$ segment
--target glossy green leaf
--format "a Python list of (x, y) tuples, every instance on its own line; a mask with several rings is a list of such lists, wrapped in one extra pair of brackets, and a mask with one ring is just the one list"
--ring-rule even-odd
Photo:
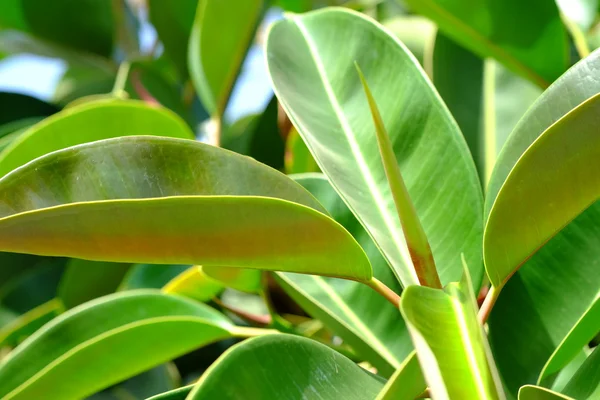
[(141, 102), (117, 100), (103, 100), (84, 104), (64, 110), (32, 127), (0, 154), (0, 175), (4, 175), (16, 168), (38, 157), (51, 152), (84, 143), (105, 139), (123, 136), (142, 135), (151, 135), (180, 138), (194, 138), (193, 134), (181, 119), (168, 110), (148, 106)]
[(593, 400), (599, 398), (600, 394), (600, 351), (597, 346), (592, 353), (588, 357), (571, 379), (564, 389), (563, 392), (567, 395), (579, 400)]
[(136, 264), (131, 267), (121, 283), (119, 290), (128, 290), (148, 288), (153, 289), (158, 289), (162, 288), (172, 280), (191, 267), (188, 265), (171, 265), (149, 264)]
[(0, 250), (43, 255), (60, 255), (97, 261), (144, 263), (173, 263), (236, 267), (320, 274), (369, 281), (372, 275), (368, 259), (358, 244), (344, 228), (318, 210), (323, 208), (307, 191), (284, 175), (249, 158), (194, 141), (152, 137), (126, 137), (77, 146), (46, 155), (4, 177), (0, 182)]
[[(4, 400), (42, 398), (48, 393), (53, 393), (56, 399), (81, 398), (208, 343), (229, 337), (234, 334), (235, 328), (226, 318), (206, 305), (181, 298), (147, 290), (110, 295), (79, 306), (56, 318), (24, 342), (0, 362), (0, 395)], [(165, 335), (175, 335), (177, 340), (164, 340)], [(95, 368), (81, 368), (93, 360)]]
[(204, 272), (207, 276), (220, 282), (226, 286), (241, 291), (251, 293), (258, 293), (262, 288), (262, 275), (261, 271), (217, 266), (207, 266), (202, 268)]
[(359, 14), (341, 9), (325, 9), (300, 16), (292, 15), (272, 26), (267, 41), (267, 58), (269, 71), (278, 98), (328, 178), (380, 247), (404, 286), (418, 283), (408, 252), (375, 140), (370, 112), (358, 78), (353, 70), (355, 60), (364, 72), (379, 107), (410, 195), (431, 245), (442, 283), (458, 279), (462, 270), (459, 248), (465, 253), (477, 286), (481, 280), (480, 242), (481, 238), (481, 193), (474, 165), (458, 128), (416, 61), (404, 46), (374, 22)]
[(312, 397), (322, 399), (357, 399), (374, 398), (383, 385), (381, 381), (359, 367), (350, 360), (326, 346), (305, 338), (281, 334), (283, 335), (266, 336), (250, 339), (229, 349), (206, 371), (188, 397), (189, 400), (210, 399), (237, 399), (241, 398), (264, 399), (279, 398), (293, 400), (305, 399), (308, 394)]
[(594, 133), (600, 110), (600, 95), (591, 98), (573, 110), (545, 131), (519, 159), (498, 194), (490, 213), (486, 226), (484, 238), (484, 254), (486, 269), (493, 286), (500, 286), (535, 252), (559, 231), (596, 201), (600, 196), (599, 186), (600, 182), (595, 172), (600, 166), (600, 141)]
[(538, 379), (538, 383), (542, 382), (556, 374), (571, 361), (576, 357), (581, 350), (585, 346), (600, 332), (600, 294), (585, 312), (558, 346), (546, 363)]
[(184, 79), (188, 74), (187, 66), (188, 50), (188, 44), (194, 20), (194, 17), (199, 0), (180, 0), (176, 1), (148, 0), (149, 20), (155, 28), (161, 41), (164, 46), (165, 52), (177, 67), (179, 72)]
[(184, 387), (180, 388), (167, 392), (153, 396), (145, 400), (185, 400), (195, 385), (189, 385)]
[(75, 259), (70, 259), (67, 264), (66, 269), (61, 278), (58, 290), (58, 296), (61, 300), (66, 308), (71, 308), (88, 301), (114, 292), (119, 286), (131, 265), (126, 263), (117, 263), (97, 262)]
[(197, 93), (203, 104), (210, 113), (219, 117), (223, 115), (243, 61), (265, 10), (264, 0), (232, 0), (225, 2), (218, 0), (201, 0), (198, 5), (189, 44), (188, 55), (188, 67)]
[(507, 141), (499, 157), (488, 186), (485, 204), (486, 217), (488, 215), (500, 189), (513, 167), (528, 147), (548, 128), (581, 103), (600, 92), (600, 81), (589, 78), (595, 75), (600, 68), (600, 50), (597, 50), (573, 66), (542, 94), (526, 113), (514, 129)]
[(442, 288), (439, 279), (429, 243), (407, 189), (396, 159), (393, 148), (377, 105), (366, 80), (357, 63), (358, 74), (365, 92), (375, 127), (377, 140), (385, 172), (400, 221), (410, 256), (420, 284), (431, 287)]
[[(372, 289), (362, 284), (345, 280), (287, 273), (277, 275), (277, 279), (284, 289), (309, 315), (320, 320), (346, 342), (362, 357), (376, 367), (381, 375), (390, 376), (399, 367), (412, 349), (410, 338), (398, 310)], [(358, 241), (368, 255), (374, 270), (374, 276), (394, 290), (399, 291), (399, 286), (386, 262), (373, 242), (325, 177), (321, 174), (299, 174), (293, 178), (312, 193), (338, 222), (342, 224)]]
[(546, 87), (562, 74), (567, 69), (568, 57), (567, 37), (556, 5), (553, 1), (535, 0), (525, 4), (519, 0), (506, 0), (501, 2), (473, 1), (467, 4), (462, 0), (406, 0), (407, 4), (415, 11), (433, 20), (442, 32), (481, 57), (493, 57), (515, 72), (542, 87)]
[[(600, 276), (597, 272), (600, 250), (598, 222), (600, 218), (600, 208), (597, 202), (563, 229), (528, 260), (506, 284), (489, 319), (490, 341), (498, 367), (508, 390), (515, 395), (522, 385), (536, 383), (544, 366), (557, 348), (595, 301), (600, 290)], [(499, 157), (489, 184), (485, 210), (489, 211), (499, 189), (517, 160), (538, 136), (573, 108), (600, 91), (600, 84), (593, 77), (600, 68), (600, 52), (595, 52), (569, 70), (537, 100), (512, 133)], [(528, 338), (533, 336), (537, 337), (534, 343)]]
[(505, 399), (502, 388), (494, 363), (489, 351), (485, 335), (477, 319), (475, 297), (466, 269), (462, 281), (448, 284), (443, 290), (411, 285), (403, 292), (400, 308), (409, 328), (426, 381), (434, 398), (445, 399)]
[(518, 398), (520, 400), (574, 400), (570, 398), (561, 394), (545, 388), (531, 385), (527, 385), (522, 387), (519, 391)]
[(13, 347), (35, 332), (45, 324), (60, 314), (65, 309), (60, 300), (54, 299), (46, 303), (42, 304), (31, 310), (17, 317), (8, 324), (4, 326), (0, 325), (0, 348), (6, 346)]
[(484, 186), (488, 180), (497, 157), (511, 131), (528, 108), (542, 92), (538, 87), (513, 73), (492, 59), (483, 60), (438, 31), (435, 41), (432, 58), (433, 82), (458, 123), (471, 151)]
[(209, 301), (217, 295), (224, 289), (223, 285), (205, 274), (201, 266), (193, 266), (180, 274), (165, 285), (162, 292), (173, 294), (176, 294), (194, 299), (203, 302)]
[(378, 395), (377, 400), (413, 400), (423, 393), (427, 385), (422, 374), (416, 352), (412, 352), (405, 360), (402, 364), (388, 381), (383, 389)]
[[(0, 28), (21, 30), (38, 38), (83, 52), (90, 52), (109, 58), (113, 49), (113, 40), (114, 24), (112, 2), (91, 0), (79, 0), (75, 2), (67, 0), (58, 0), (50, 2), (43, 0), (5, 0), (0, 9)], [(80, 18), (83, 14), (87, 18)]]

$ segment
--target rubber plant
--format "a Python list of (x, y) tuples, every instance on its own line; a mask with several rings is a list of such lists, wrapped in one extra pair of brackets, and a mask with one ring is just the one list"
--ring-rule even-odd
[[(246, 53), (270, 3), (258, 0), (148, 1), (149, 15), (163, 43), (166, 68), (156, 61), (131, 57), (117, 68), (110, 56), (113, 30), (124, 49), (138, 44), (127, 34), (128, 8), (107, 9), (87, 1), (101, 17), (88, 28), (77, 24), (82, 39), (39, 23), (30, 2), (14, 1), (12, 12), (0, 17), (0, 25), (19, 32), (42, 53), (54, 51), (70, 63), (69, 77), (84, 85), (82, 91), (65, 93), (57, 107), (28, 97), (4, 94), (16, 110), (29, 110), (2, 119), (4, 139), (0, 159), (0, 397), (5, 400), (147, 398), (156, 400), (243, 399), (597, 399), (600, 394), (600, 351), (593, 348), (600, 329), (599, 275), (600, 193), (600, 51), (587, 54), (582, 37), (594, 18), (575, 18), (568, 2), (538, 2), (539, 19), (516, 0), (493, 6), (481, 1), (405, 1), (418, 15), (409, 17), (425, 37), (409, 42), (420, 49), (405, 47), (402, 15), (383, 25), (375, 19), (389, 2), (360, 2), (284, 16), (270, 26), (264, 39), (266, 67), (275, 96), (258, 117), (230, 125), (226, 111)], [(94, 67), (94, 82), (116, 81), (107, 92), (95, 93), (82, 69)], [(211, 118), (213, 128), (202, 142), (194, 139), (199, 115)], [(567, 26), (582, 59), (568, 69)], [(300, 13), (322, 4), (282, 0), (277, 5)], [(526, 24), (519, 38), (503, 20), (514, 17)], [(527, 91), (515, 108), (495, 100), (522, 94)], [(188, 99), (196, 92), (203, 106), (199, 113)], [(183, 365), (194, 373), (181, 380), (176, 369)], [(86, 38), (97, 40), (81, 54)]]

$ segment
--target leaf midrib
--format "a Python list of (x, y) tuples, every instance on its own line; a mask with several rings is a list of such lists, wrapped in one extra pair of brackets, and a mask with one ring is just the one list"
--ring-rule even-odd
[[(336, 98), (333, 88), (327, 77), (326, 71), (322, 61), (318, 54), (317, 47), (313, 41), (307, 28), (298, 17), (294, 17), (293, 21), (301, 32), (306, 43), (309, 52), (312, 57), (325, 91), (335, 113), (341, 125), (342, 131), (351, 149), (351, 153), (354, 157), (357, 163), (362, 176), (373, 198), (385, 225), (393, 240), (397, 244), (397, 248), (405, 264), (405, 269), (413, 278), (415, 283), (419, 281), (413, 268), (409, 267), (413, 265), (403, 236), (398, 236), (401, 232), (397, 227), (392, 224), (394, 217), (389, 214), (389, 211), (385, 205), (385, 201), (379, 189), (375, 180), (371, 174), (368, 166), (354, 135), (353, 131), (339, 103)], [(399, 223), (399, 217), (395, 216), (396, 219)], [(407, 285), (411, 282), (402, 282)], [(360, 220), (364, 220), (357, 215)], [(332, 180), (332, 186), (335, 186)]]

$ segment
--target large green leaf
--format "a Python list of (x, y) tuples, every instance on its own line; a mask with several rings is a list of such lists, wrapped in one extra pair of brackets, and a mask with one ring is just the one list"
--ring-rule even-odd
[[(163, 292), (168, 293), (176, 294), (194, 299), (203, 302), (209, 301), (225, 289), (222, 284), (205, 274), (201, 266), (192, 266), (167, 283), (163, 288)], [(252, 270), (234, 269), (238, 271), (250, 271)], [(257, 274), (260, 276), (260, 272)]]
[(131, 265), (124, 263), (117, 263), (97, 262), (75, 259), (71, 259), (67, 264), (65, 272), (62, 276), (58, 291), (58, 296), (64, 304), (66, 308), (71, 308), (98, 297), (109, 294), (116, 291)]
[(64, 311), (64, 307), (59, 299), (54, 299), (46, 303), (42, 304), (23, 314), (17, 317), (4, 326), (0, 325), (0, 349), (6, 346), (13, 347), (35, 332), (45, 324), (50, 321)]
[(329, 399), (357, 399), (374, 398), (383, 385), (380, 380), (362, 369), (344, 356), (325, 346), (314, 341), (297, 336), (285, 335), (275, 335), (250, 339), (229, 349), (206, 371), (188, 397), (189, 400), (210, 399), (273, 399), (277, 398), (293, 400), (310, 398)]
[[(204, 304), (147, 290), (110, 295), (79, 306), (61, 315), (30, 337), (0, 362), (0, 396), (7, 400), (43, 398), (50, 392), (55, 399), (66, 399), (81, 398), (201, 346), (237, 334), (236, 329), (227, 318)], [(166, 334), (173, 336), (177, 340), (164, 340)], [(95, 368), (88, 368), (91, 359)]]
[[(500, 371), (509, 390), (515, 395), (522, 385), (536, 383), (542, 369), (557, 348), (595, 301), (600, 290), (600, 276), (597, 272), (600, 246), (599, 235), (600, 206), (596, 203), (589, 208), (555, 236), (526, 262), (508, 282), (502, 291), (489, 320), (491, 345)], [(512, 133), (499, 157), (488, 188), (485, 210), (489, 211), (498, 191), (512, 168), (522, 154), (540, 134), (579, 104), (600, 91), (600, 85), (597, 80), (591, 78), (600, 70), (600, 52), (597, 51), (571, 68), (537, 100)], [(535, 342), (527, 339), (533, 335), (537, 338)]]
[(175, 1), (153, 0), (148, 0), (149, 17), (150, 21), (154, 26), (168, 56), (174, 62), (183, 78), (187, 78), (188, 72), (187, 68), (188, 48), (188, 43), (192, 29), (194, 17), (199, 0), (181, 0)]
[(0, 177), (16, 168), (38, 157), (56, 150), (98, 140), (123, 136), (142, 135), (151, 135), (180, 138), (194, 138), (193, 134), (183, 121), (170, 111), (166, 109), (151, 107), (141, 102), (124, 100), (114, 100), (110, 99), (87, 103), (67, 109), (33, 126), (8, 147), (0, 155)]
[[(381, 375), (389, 376), (399, 367), (412, 349), (410, 338), (397, 308), (389, 303), (375, 291), (359, 283), (331, 278), (286, 273), (277, 275), (278, 280), (286, 292), (308, 312), (311, 316), (320, 320), (354, 349), (358, 354), (376, 367)], [(374, 276), (396, 291), (400, 289), (389, 267), (370, 237), (322, 174), (301, 174), (294, 176), (295, 180), (311, 192), (324, 206), (336, 221), (340, 222), (358, 241), (368, 255), (374, 272)]]
[(555, 374), (556, 374), (577, 356), (580, 351), (600, 332), (600, 292), (596, 299), (580, 318), (556, 349), (546, 363), (538, 379), (538, 383), (543, 382), (549, 378), (553, 380)]
[(410, 286), (403, 293), (400, 309), (406, 321), (413, 339), (422, 370), (433, 397), (441, 399), (504, 399), (501, 384), (489, 351), (485, 335), (477, 319), (475, 298), (466, 268), (462, 281), (449, 283), (443, 290), (417, 286)]
[(371, 114), (354, 67), (355, 60), (364, 72), (379, 107), (410, 195), (429, 239), (441, 279), (444, 284), (459, 278), (461, 273), (460, 250), (466, 254), (477, 287), (481, 280), (481, 192), (473, 162), (458, 128), (417, 62), (404, 46), (374, 22), (359, 14), (343, 9), (328, 9), (299, 16), (291, 15), (272, 26), (267, 41), (268, 67), (278, 98), (328, 178), (380, 247), (404, 286), (418, 283), (408, 251), (374, 136)]
[(465, 137), (477, 166), (484, 187), (488, 180), (498, 154), (510, 133), (527, 109), (540, 94), (541, 90), (537, 86), (514, 74), (492, 59), (483, 60), (438, 31), (435, 41), (432, 64), (433, 82), (455, 118)]
[(488, 185), (485, 206), (487, 216), (500, 189), (515, 164), (528, 147), (549, 127), (581, 103), (600, 92), (600, 81), (590, 78), (597, 74), (600, 69), (600, 48), (572, 67), (544, 92), (530, 108), (514, 129), (501, 152)]
[(266, 7), (264, 0), (232, 0), (225, 2), (218, 0), (201, 0), (198, 6), (189, 43), (188, 58), (188, 66), (196, 91), (206, 109), (213, 115), (222, 117), (240, 69)]
[(43, 0), (5, 0), (0, 7), (0, 28), (20, 30), (39, 38), (84, 52), (91, 52), (106, 57), (110, 57), (113, 49), (113, 35), (115, 31), (112, 6), (112, 2), (107, 1), (85, 0), (72, 1), (66, 0), (57, 0), (50, 2)]
[(519, 0), (507, 0), (496, 2), (479, 0), (467, 2), (463, 0), (406, 0), (412, 9), (433, 20), (441, 31), (481, 57), (493, 57), (515, 72), (543, 87), (548, 86), (566, 70), (568, 61), (568, 50), (566, 33), (561, 21), (556, 4), (552, 1), (540, 0), (532, 0), (526, 4)]
[(545, 388), (531, 385), (527, 385), (522, 387), (519, 391), (518, 398), (520, 400), (574, 400), (561, 394)]
[(363, 250), (343, 227), (319, 211), (323, 208), (307, 191), (284, 175), (247, 157), (194, 141), (143, 136), (113, 139), (73, 147), (45, 155), (0, 179), (0, 250), (43, 255), (60, 255), (97, 261), (144, 263), (173, 263), (239, 267), (319, 274), (368, 281), (373, 277), (370, 264)]
[(596, 347), (577, 371), (566, 386), (563, 391), (567, 395), (579, 400), (591, 400), (598, 399), (600, 395), (600, 348)]
[(595, 173), (600, 166), (600, 136), (595, 134), (596, 124), (600, 122), (600, 95), (596, 95), (574, 109), (545, 131), (523, 154), (505, 181), (491, 209), (485, 230), (484, 241), (484, 254), (486, 269), (491, 283), (496, 287), (504, 285), (506, 281), (528, 258), (571, 221), (600, 198), (600, 176)]
[(378, 395), (377, 400), (413, 400), (423, 393), (427, 385), (422, 374), (416, 352), (412, 352), (389, 380), (384, 388)]

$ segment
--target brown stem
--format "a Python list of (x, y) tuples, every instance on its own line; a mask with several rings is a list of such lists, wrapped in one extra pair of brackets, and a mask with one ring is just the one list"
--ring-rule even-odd
[(146, 89), (141, 81), (140, 74), (138, 70), (131, 71), (131, 81), (134, 89), (140, 98), (145, 102), (151, 105), (159, 106), (160, 102)]
[(376, 278), (374, 277), (366, 284), (370, 287), (376, 291), (397, 308), (399, 308), (400, 302), (400, 296)]
[(221, 300), (217, 298), (213, 298), (212, 301), (214, 302), (222, 308), (243, 319), (251, 323), (258, 325), (266, 326), (270, 324), (272, 320), (270, 315), (259, 315), (251, 314), (246, 312), (224, 304)]

